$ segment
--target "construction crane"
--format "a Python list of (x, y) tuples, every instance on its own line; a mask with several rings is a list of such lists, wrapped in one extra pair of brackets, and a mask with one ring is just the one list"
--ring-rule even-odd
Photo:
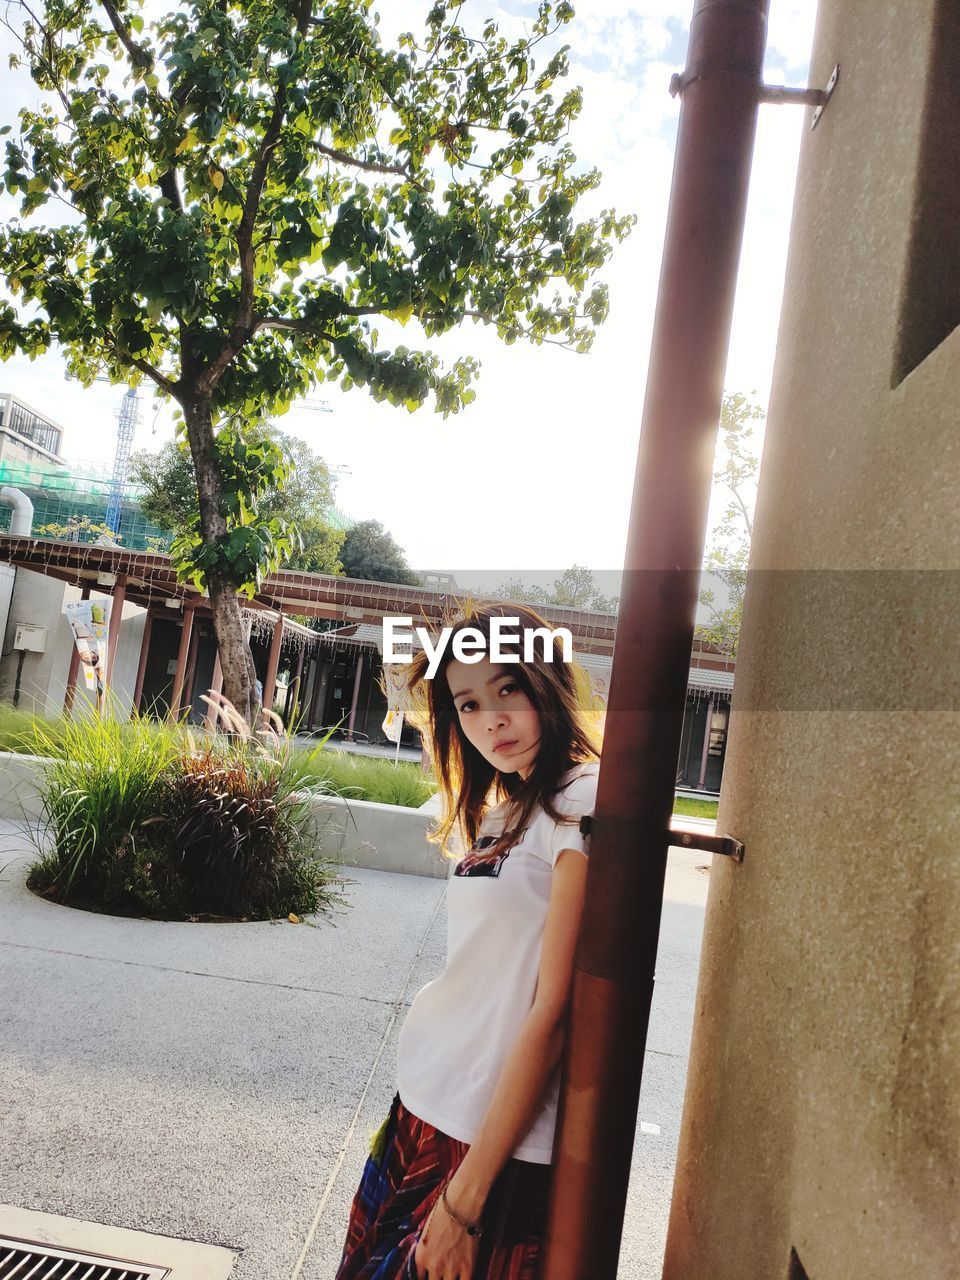
[(126, 483), (130, 452), (136, 431), (142, 420), (139, 387), (130, 387), (124, 396), (117, 417), (118, 423), (116, 448), (109, 499), (104, 522), (115, 538), (119, 538), (123, 496)]

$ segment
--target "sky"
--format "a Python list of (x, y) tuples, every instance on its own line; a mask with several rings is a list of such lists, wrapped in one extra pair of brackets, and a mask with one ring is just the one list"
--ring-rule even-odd
[[(602, 272), (610, 291), (610, 314), (588, 355), (519, 343), (507, 348), (491, 332), (469, 323), (431, 345), (448, 361), (467, 353), (482, 361), (475, 403), (445, 421), (427, 405), (416, 413), (374, 402), (359, 388), (346, 393), (327, 383), (320, 391), (332, 413), (295, 409), (276, 421), (283, 429), (306, 439), (338, 472), (337, 505), (354, 519), (380, 519), (416, 568), (492, 577), (551, 575), (576, 562), (606, 576), (622, 564), (630, 504), (680, 102), (667, 94), (670, 75), (683, 69), (692, 0), (581, 0), (563, 39), (572, 46), (570, 83), (584, 86), (584, 109), (570, 136), (579, 159), (604, 173), (596, 205), (638, 215), (636, 227)], [(761, 107), (725, 386), (767, 401), (772, 374), (799, 146), (806, 113), (798, 107)], [(69, 458), (111, 468), (122, 388), (99, 385), (86, 389), (65, 380), (62, 359), (53, 352), (34, 361), (18, 356), (0, 365), (0, 392), (11, 392), (57, 420), (65, 429), (63, 452)], [(765, 77), (769, 83), (805, 85), (817, 0), (772, 0)], [(27, 75), (5, 70), (14, 38), (0, 30), (0, 123), (14, 123), (17, 109), (40, 99)], [(524, 30), (537, 6), (524, 0), (466, 0), (465, 22), (494, 17), (508, 36)], [(173, 434), (171, 413), (144, 395), (144, 419), (133, 447), (156, 448)], [(726, 499), (718, 489), (711, 503), (709, 528), (719, 522)], [(402, 6), (381, 5), (386, 15), (401, 9), (409, 26), (410, 0)], [(9, 219), (15, 204), (2, 195), (0, 217)], [(382, 35), (386, 41), (401, 27), (385, 18)], [(403, 338), (412, 345), (412, 323)]]

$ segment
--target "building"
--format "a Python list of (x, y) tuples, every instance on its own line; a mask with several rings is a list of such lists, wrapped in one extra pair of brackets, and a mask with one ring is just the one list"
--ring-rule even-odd
[(58, 466), (66, 465), (60, 455), (63, 433), (63, 429), (51, 419), (10, 393), (0, 393), (0, 463), (24, 463), (29, 465)]
[(664, 1273), (665, 1280), (950, 1280), (960, 1274), (960, 790), (960, 683), (955, 655), (960, 628), (957, 411), (960, 383), (960, 7), (952, 0), (821, 0), (809, 84), (822, 87), (839, 63), (840, 82), (816, 129), (804, 132), (772, 395), (767, 422), (718, 827), (745, 843), (744, 862), (714, 858)]
[[(321, 675), (313, 687), (313, 698), (306, 710), (310, 727), (342, 724), (347, 733), (364, 741), (383, 742), (382, 725), (387, 703), (382, 688), (382, 627), (370, 624), (354, 623), (321, 633), (318, 654)], [(720, 788), (726, 744), (729, 705), (734, 683), (734, 662), (699, 645), (695, 650), (688, 677), (688, 691), (677, 777), (677, 787), (715, 794)], [(580, 648), (575, 642), (575, 655), (591, 681), (592, 690), (602, 705), (607, 699), (611, 666), (611, 655)], [(411, 746), (419, 745), (419, 735), (413, 727), (405, 724), (401, 743)], [(449, 602), (449, 584), (444, 584), (438, 594), (440, 601)], [(611, 633), (615, 625), (615, 615), (601, 615), (609, 619)]]
[[(17, 623), (45, 628), (49, 640), (43, 651), (25, 655), (20, 697), (24, 708), (55, 716), (76, 697), (77, 661), (62, 605), (84, 593), (111, 595), (120, 617), (110, 668), (118, 713), (126, 714), (133, 708), (160, 716), (185, 711), (192, 720), (201, 721), (208, 711), (203, 694), (221, 688), (208, 600), (189, 585), (178, 582), (168, 556), (159, 552), (0, 534), (0, 562), (15, 565), (27, 584), (14, 598), (6, 628), (6, 657), (0, 663), (0, 696), (10, 698), (19, 658), (9, 651)], [(386, 711), (379, 644), (384, 616), (413, 616), (440, 623), (451, 608), (449, 591), (280, 570), (267, 578), (247, 610), (250, 642), (266, 705), (289, 717), (297, 704), (301, 730), (335, 729), (349, 739), (386, 742), (381, 727)], [(677, 785), (710, 793), (719, 788), (726, 742), (727, 707), (733, 686), (733, 662), (723, 656), (698, 647), (689, 675), (688, 709)], [(616, 625), (614, 614), (545, 606), (539, 610), (551, 625), (570, 628), (576, 652), (601, 702), (605, 699)], [(322, 633), (302, 624), (303, 617), (355, 620)], [(418, 747), (418, 732), (407, 724), (403, 742)]]

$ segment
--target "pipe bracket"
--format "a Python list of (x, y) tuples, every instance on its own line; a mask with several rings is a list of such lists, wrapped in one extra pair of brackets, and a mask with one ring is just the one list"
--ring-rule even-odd
[(730, 835), (719, 836), (706, 833), (690, 827), (669, 827), (665, 832), (658, 829), (652, 832), (647, 825), (630, 819), (600, 818), (593, 815), (584, 815), (580, 820), (579, 828), (582, 835), (590, 836), (599, 825), (621, 836), (627, 835), (639, 840), (646, 834), (652, 834), (666, 841), (667, 845), (696, 849), (729, 857), (738, 864), (744, 861), (745, 847), (743, 842)]
[[(759, 102), (763, 104), (812, 106), (816, 108), (811, 123), (811, 129), (815, 129), (839, 81), (840, 67), (835, 65), (826, 85), (823, 89), (812, 88), (802, 89), (751, 82), (755, 84)], [(739, 79), (751, 79), (741, 72), (725, 67), (712, 67), (705, 63), (698, 63), (681, 73), (673, 74), (668, 88), (672, 97), (681, 96), (692, 83), (703, 79), (724, 76)]]

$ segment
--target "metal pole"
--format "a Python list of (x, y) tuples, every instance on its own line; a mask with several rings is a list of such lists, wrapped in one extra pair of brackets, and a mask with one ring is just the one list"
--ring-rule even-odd
[(715, 696), (712, 692), (709, 696), (706, 711), (704, 739), (702, 746), (700, 770), (698, 782), (698, 790), (704, 790), (709, 757), (710, 738)]
[(688, 51), (688, 72), (695, 72), (683, 90), (673, 183), (641, 431), (584, 908), (574, 973), (546, 1238), (544, 1280), (616, 1280), (654, 976), (671, 816), (729, 334), (755, 133), (769, 0), (696, 0)]

